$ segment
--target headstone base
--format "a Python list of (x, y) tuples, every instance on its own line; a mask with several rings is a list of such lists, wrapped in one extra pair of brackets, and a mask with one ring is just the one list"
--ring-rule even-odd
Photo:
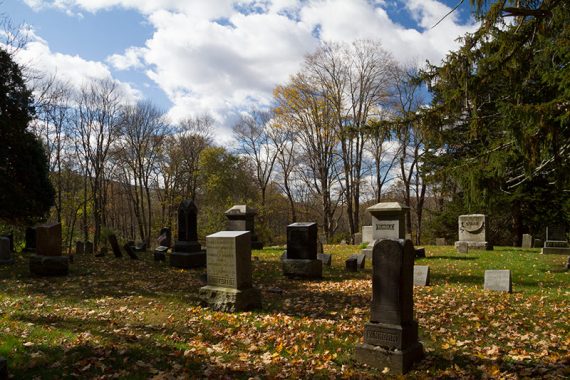
[(541, 254), (557, 254), (570, 255), (570, 248), (558, 247), (543, 247), (541, 250)]
[(404, 325), (398, 325), (383, 323), (371, 322), (365, 323), (364, 343), (385, 348), (386, 349), (393, 349), (402, 350), (418, 342), (418, 324), (416, 321), (412, 321)]
[(391, 373), (399, 375), (407, 373), (412, 367), (414, 363), (420, 361), (424, 356), (423, 347), (421, 343), (417, 342), (411, 346), (401, 351), (399, 350), (391, 350), (365, 343), (356, 345), (355, 354), (355, 358), (358, 362), (363, 363), (378, 369), (389, 368)]
[(470, 250), (493, 250), (493, 245), (488, 242), (465, 241), (464, 241), (456, 241), (455, 244), (455, 248), (457, 249), (460, 243), (464, 242), (468, 244), (469, 251)]
[(170, 258), (169, 262), (170, 266), (178, 268), (188, 269), (202, 267), (206, 267), (206, 250), (195, 252), (173, 252), (170, 254)]
[(286, 259), (286, 258), (281, 261), (282, 263), (283, 274), (290, 278), (296, 277), (305, 278), (312, 279), (310, 278), (317, 279), (322, 278), (322, 265), (323, 265), (321, 260), (299, 259)]
[(261, 308), (261, 294), (259, 290), (254, 288), (245, 289), (241, 290), (207, 285), (199, 289), (199, 298), (212, 309), (218, 311), (231, 312), (252, 310)]
[(64, 276), (68, 275), (69, 271), (69, 256), (50, 256), (34, 255), (30, 255), (29, 268), (31, 273), (38, 276)]

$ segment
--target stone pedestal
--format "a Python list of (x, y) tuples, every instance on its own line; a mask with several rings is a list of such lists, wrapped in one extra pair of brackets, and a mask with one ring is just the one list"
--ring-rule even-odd
[(283, 274), (290, 278), (318, 279), (322, 278), (322, 267), (323, 263), (321, 260), (317, 259), (312, 260), (308, 259), (290, 259), (286, 258), (281, 261), (282, 265)]
[(458, 235), (459, 239), (455, 243), (456, 250), (459, 244), (464, 242), (467, 243), (470, 250), (493, 250), (492, 243), (488, 242), (486, 237), (487, 219), (486, 215), (480, 214), (473, 214), (469, 215), (461, 215), (458, 219)]
[(263, 249), (263, 243), (259, 241), (255, 231), (255, 215), (258, 214), (256, 210), (246, 205), (235, 205), (226, 211), (225, 215), (227, 218), (226, 230), (231, 231), (249, 231), (251, 238), (251, 248), (256, 250)]
[(29, 267), (32, 274), (39, 276), (64, 276), (68, 275), (69, 271), (69, 256), (43, 256), (34, 254), (30, 256)]
[(222, 231), (217, 233), (207, 236), (207, 285), (199, 289), (199, 296), (202, 301), (214, 310), (230, 312), (243, 311), (261, 307), (261, 296), (260, 291), (252, 287), (251, 239), (249, 231)]
[(393, 374), (404, 374), (411, 369), (413, 363), (423, 358), (423, 348), (418, 339), (418, 324), (413, 318), (413, 276), (414, 248), (410, 240), (400, 240), (385, 239), (375, 243), (373, 250), (373, 264), (371, 313), (370, 322), (365, 325), (364, 343), (356, 345), (355, 356), (357, 361), (381, 369), (388, 367)]

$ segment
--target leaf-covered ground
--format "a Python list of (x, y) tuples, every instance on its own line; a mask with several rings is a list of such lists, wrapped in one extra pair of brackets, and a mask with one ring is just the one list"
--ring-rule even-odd
[[(139, 261), (112, 258), (76, 257), (69, 277), (50, 279), (33, 278), (29, 274), (26, 255), (18, 254), (16, 266), (0, 267), (0, 355), (9, 359), (9, 373), (15, 379), (38, 378), (141, 378), (169, 379), (182, 378), (353, 378), (391, 377), (389, 372), (360, 365), (353, 360), (354, 347), (362, 338), (371, 296), (370, 262), (362, 273), (344, 272), (344, 260), (358, 248), (350, 246), (326, 246), (326, 251), (333, 254), (332, 268), (325, 267), (323, 281), (288, 280), (281, 275), (279, 261), (282, 248), (253, 252), (254, 284), (262, 291), (263, 309), (255, 312), (229, 313), (214, 312), (200, 305), (197, 295), (203, 270), (179, 270), (152, 261), (150, 252)], [(452, 247), (427, 246), (427, 257), (416, 263), (430, 266), (432, 286), (414, 289), (415, 311), (427, 357), (406, 376), (413, 378), (567, 378), (570, 374), (570, 302), (569, 295), (570, 273), (563, 270), (567, 256), (539, 255), (538, 251), (498, 247), (492, 252), (478, 251), (461, 256)], [(484, 269), (511, 269), (513, 273), (513, 294), (482, 291)]]

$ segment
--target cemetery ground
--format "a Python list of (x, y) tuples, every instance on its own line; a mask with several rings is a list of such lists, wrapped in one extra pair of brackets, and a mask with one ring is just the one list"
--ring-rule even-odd
[[(0, 355), (9, 359), (9, 373), (15, 378), (154, 378), (158, 379), (206, 377), (249, 378), (361, 378), (391, 376), (388, 372), (360, 365), (353, 360), (354, 346), (362, 340), (365, 324), (370, 316), (371, 280), (370, 261), (363, 272), (345, 272), (344, 260), (359, 250), (353, 246), (328, 245), (324, 251), (333, 254), (332, 267), (324, 267), (322, 281), (290, 280), (282, 276), (279, 258), (284, 248), (253, 251), (253, 279), (263, 298), (263, 310), (235, 313), (214, 312), (199, 305), (198, 292), (205, 269), (180, 270), (152, 261), (152, 253), (141, 254), (138, 261), (125, 258), (76, 256), (67, 278), (34, 278), (29, 275), (27, 254), (16, 254), (16, 265), (0, 267)], [(562, 378), (570, 376), (570, 273), (564, 270), (566, 255), (539, 255), (539, 250), (496, 247), (494, 251), (475, 251), (458, 255), (453, 247), (426, 246), (427, 257), (415, 260), (417, 265), (430, 265), (431, 287), (414, 287), (415, 313), (427, 357), (406, 375), (411, 378), (537, 378)], [(512, 269), (513, 294), (483, 291), (484, 269)]]

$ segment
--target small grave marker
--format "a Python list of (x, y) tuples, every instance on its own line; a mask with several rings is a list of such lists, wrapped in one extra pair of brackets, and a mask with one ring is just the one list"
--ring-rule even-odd
[(415, 286), (429, 286), (430, 284), (430, 270), (429, 266), (419, 265), (415, 265), (414, 267), (413, 280)]
[(511, 270), (486, 270), (484, 274), (484, 290), (501, 291), (511, 293), (512, 289)]

